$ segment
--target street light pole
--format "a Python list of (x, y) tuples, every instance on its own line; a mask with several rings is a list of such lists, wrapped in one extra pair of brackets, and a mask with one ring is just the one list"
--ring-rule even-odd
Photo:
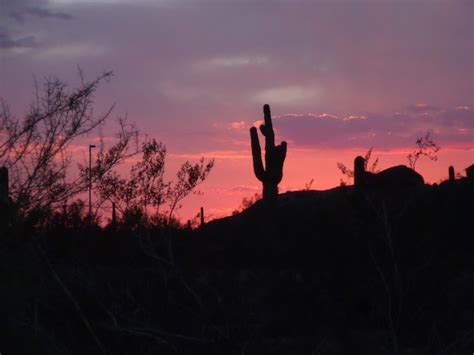
[(89, 145), (89, 226), (92, 227), (92, 169), (92, 148), (94, 148), (97, 146), (93, 145)]

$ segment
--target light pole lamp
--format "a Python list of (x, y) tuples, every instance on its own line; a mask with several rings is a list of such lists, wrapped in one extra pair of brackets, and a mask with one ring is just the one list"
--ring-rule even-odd
[(92, 169), (92, 148), (93, 148), (97, 147), (94, 145), (89, 145), (89, 225), (92, 226)]

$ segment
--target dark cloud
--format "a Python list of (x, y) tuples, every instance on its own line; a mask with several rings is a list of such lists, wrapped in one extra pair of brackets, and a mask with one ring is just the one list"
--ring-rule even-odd
[(60, 11), (54, 11), (49, 8), (49, 4), (47, 0), (1, 0), (0, 21), (2, 25), (0, 28), (0, 48), (6, 49), (23, 48), (29, 48), (38, 47), (36, 32), (40, 29), (37, 25), (32, 25), (27, 20), (27, 16), (41, 19), (52, 18), (67, 20), (72, 18), (72, 16)]
[(9, 33), (5, 30), (0, 29), (0, 48), (6, 49), (21, 48), (30, 48), (36, 46), (36, 40), (34, 36), (27, 36), (14, 39)]
[(12, 18), (14, 14), (23, 12), (27, 9), (40, 8), (48, 8), (48, 0), (1, 0), (1, 7), (0, 16), (5, 19), (9, 17)]
[(32, 8), (27, 8), (17, 11), (11, 13), (12, 17), (19, 22), (23, 23), (25, 20), (25, 16), (28, 15), (35, 16), (41, 18), (55, 18), (63, 20), (68, 20), (74, 17), (64, 12), (55, 12), (50, 10), (46, 8), (34, 7), (30, 7)]
[(10, 13), (20, 9), (35, 7), (44, 7), (48, 6), (49, 1), (47, 0), (1, 0), (1, 4), (3, 12), (6, 13)]

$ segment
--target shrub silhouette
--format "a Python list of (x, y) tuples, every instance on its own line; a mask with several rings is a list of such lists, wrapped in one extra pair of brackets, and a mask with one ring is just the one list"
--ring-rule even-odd
[[(205, 181), (214, 166), (214, 159), (206, 161), (202, 157), (198, 163), (192, 164), (188, 161), (184, 162), (177, 171), (175, 181), (166, 181), (164, 177), (165, 169), (166, 147), (160, 142), (152, 139), (143, 143), (141, 148), (142, 156), (130, 169), (130, 176), (126, 179), (115, 171), (110, 171), (97, 182), (97, 189), (99, 197), (102, 201), (110, 201), (114, 207), (116, 223), (120, 220), (117, 215), (118, 211), (122, 216), (121, 220), (125, 225), (134, 228), (148, 223), (154, 212), (159, 217), (155, 221), (159, 220), (165, 224), (171, 223), (175, 211), (181, 207), (180, 203), (190, 194), (194, 192), (198, 185)], [(167, 206), (166, 215), (162, 212), (163, 206)]]
[(438, 151), (441, 149), (436, 143), (431, 136), (431, 133), (428, 131), (425, 135), (418, 138), (415, 143), (417, 148), (411, 153), (407, 155), (408, 162), (410, 167), (414, 170), (416, 169), (416, 164), (420, 157), (425, 156), (433, 161), (437, 161), (438, 157), (437, 156)]

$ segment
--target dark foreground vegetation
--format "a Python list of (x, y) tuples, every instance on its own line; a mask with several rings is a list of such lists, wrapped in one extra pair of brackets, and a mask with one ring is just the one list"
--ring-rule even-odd
[(3, 228), (0, 244), (1, 269), (0, 350), (2, 354), (377, 354), (471, 354), (474, 348), (474, 248), (472, 214), (474, 187), (472, 180), (465, 178), (433, 186), (384, 188), (344, 186), (326, 191), (299, 191), (280, 195), (272, 207), (259, 202), (239, 214), (209, 223), (197, 229), (117, 225), (90, 230), (86, 223), (72, 224), (60, 218), (46, 228), (18, 234), (18, 229)]
[[(80, 84), (76, 89), (57, 79), (47, 79), (42, 87), (37, 86), (35, 98), (23, 119), (17, 119), (0, 99), (0, 355), (17, 354), (433, 354), (471, 354), (474, 349), (474, 249), (472, 211), (474, 196), (474, 165), (466, 169), (466, 177), (456, 177), (453, 166), (449, 170), (449, 181), (431, 187), (414, 169), (420, 156), (435, 160), (439, 148), (428, 135), (417, 140), (417, 149), (408, 156), (410, 167), (399, 166), (377, 171), (377, 159), (369, 166), (370, 152), (355, 159), (353, 171), (340, 162), (337, 167), (356, 184), (325, 191), (301, 191), (278, 195), (287, 148), (286, 142), (276, 143), (269, 105), (264, 105), (264, 123), (260, 127), (262, 147), (255, 127), (250, 132), (254, 173), (263, 186), (262, 200), (230, 217), (197, 226), (192, 221), (184, 228), (173, 216), (183, 200), (207, 178), (215, 161), (183, 162), (172, 181), (164, 179), (166, 147), (154, 139), (139, 139), (138, 130), (124, 119), (118, 119), (118, 133), (108, 146), (103, 136), (88, 143), (89, 157), (73, 175), (71, 145), (100, 129), (113, 108), (96, 117), (92, 109), (93, 95), (99, 84), (110, 79), (110, 71), (88, 82), (80, 72)], [(131, 157), (137, 159), (126, 176), (119, 175), (117, 166)], [(100, 221), (102, 207), (110, 206), (110, 219)], [(89, 191), (89, 205), (74, 201)]]

